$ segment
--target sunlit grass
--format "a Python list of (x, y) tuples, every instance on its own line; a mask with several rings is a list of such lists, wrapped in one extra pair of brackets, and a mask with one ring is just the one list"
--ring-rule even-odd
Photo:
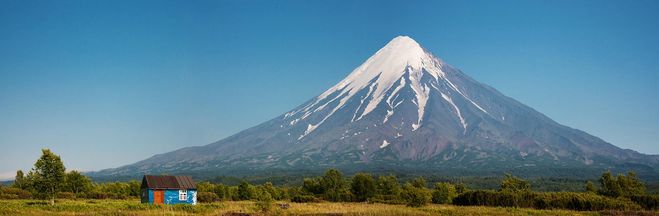
[[(333, 203), (329, 202), (319, 203), (301, 203), (279, 202), (275, 203), (271, 211), (266, 213), (260, 212), (253, 201), (231, 201), (199, 204), (195, 206), (185, 205), (156, 205), (142, 204), (137, 200), (82, 200), (58, 200), (55, 206), (50, 206), (46, 202), (33, 200), (0, 200), (0, 215), (221, 215), (229, 213), (245, 213), (255, 215), (360, 215), (366, 216), (371, 215), (484, 215), (599, 215), (599, 212), (583, 212), (563, 210), (542, 210), (518, 208), (507, 208), (472, 206), (468, 207), (448, 205), (429, 205), (418, 208), (414, 208), (401, 205), (354, 203)], [(291, 206), (287, 209), (280, 209), (278, 204), (287, 203)], [(648, 215), (653, 215), (653, 212), (648, 212)]]

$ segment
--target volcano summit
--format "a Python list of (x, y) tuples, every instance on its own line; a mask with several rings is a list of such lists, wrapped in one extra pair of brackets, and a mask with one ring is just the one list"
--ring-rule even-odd
[(525, 170), (538, 170), (544, 168), (591, 170), (598, 174), (603, 169), (630, 169), (655, 173), (659, 157), (619, 148), (585, 132), (562, 125), (529, 107), (470, 77), (436, 57), (410, 37), (400, 36), (393, 39), (337, 84), (311, 100), (280, 116), (221, 140), (204, 146), (189, 147), (158, 155), (131, 165), (101, 171), (96, 174), (119, 175), (134, 175), (142, 173), (211, 171), (226, 174), (233, 171), (278, 169), (283, 170), (320, 170), (330, 167), (357, 170), (460, 170), (467, 172)]

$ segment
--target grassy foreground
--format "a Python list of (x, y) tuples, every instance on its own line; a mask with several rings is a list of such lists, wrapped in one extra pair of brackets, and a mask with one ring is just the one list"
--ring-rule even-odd
[(52, 207), (45, 202), (33, 200), (0, 200), (0, 215), (244, 215), (244, 213), (251, 215), (603, 215), (626, 215), (630, 214), (639, 215), (656, 215), (656, 212), (582, 212), (562, 210), (543, 210), (512, 208), (484, 207), (467, 207), (448, 205), (430, 205), (419, 208), (407, 207), (403, 205), (374, 204), (360, 203), (287, 203), (291, 206), (287, 210), (279, 207), (280, 202), (275, 203), (271, 211), (267, 213), (261, 213), (253, 201), (230, 201), (205, 204), (198, 204), (197, 206), (183, 205), (166, 206), (141, 204), (136, 200), (60, 200)]

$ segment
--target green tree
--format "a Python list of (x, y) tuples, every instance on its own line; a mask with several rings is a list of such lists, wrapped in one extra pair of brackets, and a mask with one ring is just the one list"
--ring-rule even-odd
[(132, 197), (139, 197), (141, 193), (141, 183), (135, 180), (132, 180), (128, 182), (128, 191), (129, 191), (128, 195)]
[(220, 200), (227, 200), (231, 199), (230, 190), (229, 192), (229, 187), (221, 183), (216, 185), (215, 186), (212, 192), (216, 194)]
[(269, 193), (265, 190), (261, 190), (257, 196), (257, 202), (255, 203), (259, 210), (263, 212), (267, 212), (271, 211), (273, 202), (273, 199), (270, 193)]
[(623, 196), (627, 197), (635, 195), (641, 195), (645, 194), (646, 189), (644, 183), (636, 176), (635, 172), (629, 172), (626, 176), (620, 173), (617, 177), (612, 175), (611, 171), (606, 171), (608, 172), (603, 173), (599, 181), (602, 187), (600, 188), (599, 193), (605, 196), (616, 197)]
[(420, 207), (425, 205), (431, 201), (432, 196), (430, 192), (427, 188), (423, 187), (418, 187), (413, 184), (409, 182), (404, 184), (401, 194), (402, 199), (404, 200), (407, 206), (416, 207)]
[(531, 191), (531, 187), (529, 182), (511, 175), (512, 174), (506, 174), (506, 175), (503, 180), (500, 187), (500, 190), (504, 192), (511, 192), (515, 193), (524, 192), (529, 192)]
[(13, 184), (12, 187), (21, 189), (25, 190), (29, 190), (30, 189), (32, 185), (29, 178), (27, 178), (24, 174), (22, 170), (19, 170), (16, 172), (16, 176)]
[(443, 182), (438, 182), (440, 183), (436, 183), (434, 188), (432, 192), (432, 202), (438, 204), (450, 204), (452, 201), (457, 195), (456, 189), (454, 185), (449, 183)]
[(419, 188), (425, 188), (426, 186), (426, 181), (423, 177), (420, 177), (413, 179), (411, 183), (412, 185), (413, 186)]
[(599, 180), (602, 187), (600, 190), (600, 194), (607, 196), (613, 197), (617, 197), (621, 195), (622, 193), (622, 189), (618, 183), (617, 179), (610, 171), (606, 171), (608, 172), (603, 173)]
[(636, 195), (644, 195), (646, 190), (645, 184), (638, 178), (635, 172), (631, 171), (629, 172), (628, 172), (626, 176), (622, 174), (618, 174), (618, 180), (619, 184), (623, 191), (622, 195), (626, 197), (628, 197)]
[(249, 200), (253, 198), (254, 198), (254, 190), (252, 185), (245, 181), (242, 181), (238, 187), (238, 192), (237, 190), (239, 200)]
[(70, 192), (77, 194), (84, 193), (86, 193), (90, 191), (92, 187), (92, 183), (90, 179), (86, 176), (82, 175), (80, 172), (73, 170), (75, 171), (71, 171), (65, 175), (65, 179), (64, 190)]
[(461, 194), (467, 192), (469, 190), (465, 184), (463, 183), (459, 183), (455, 185), (456, 192), (457, 194)]
[(270, 182), (266, 182), (261, 186), (264, 191), (270, 194), (272, 199), (281, 199), (281, 194), (274, 185)]
[(369, 198), (373, 197), (375, 193), (376, 189), (375, 187), (375, 183), (371, 175), (364, 173), (358, 173), (352, 178), (351, 185), (351, 193), (355, 196), (356, 200), (361, 202), (365, 201)]
[(400, 193), (400, 186), (396, 176), (392, 175), (388, 175), (390, 176), (380, 176), (377, 181), (376, 184), (377, 195), (392, 196), (398, 196)]
[(61, 191), (61, 186), (64, 181), (65, 177), (65, 168), (61, 159), (59, 156), (54, 154), (48, 149), (42, 149), (42, 156), (38, 159), (33, 168), (28, 175), (31, 177), (34, 183), (35, 189), (40, 195), (42, 197), (50, 199), (50, 204), (54, 206), (54, 201), (57, 193)]
[(307, 194), (320, 195), (324, 193), (324, 191), (320, 184), (320, 180), (317, 178), (304, 178), (303, 181), (302, 188), (301, 188), (303, 192), (304, 192)]
[(320, 186), (322, 191), (324, 192), (323, 195), (324, 198), (329, 201), (339, 201), (346, 200), (349, 196), (345, 181), (344, 182), (343, 176), (341, 172), (335, 169), (330, 169), (320, 178)]
[(216, 186), (213, 184), (209, 182), (201, 182), (196, 184), (198, 193), (199, 192), (213, 192), (214, 194), (215, 188)]
[(587, 181), (584, 187), (585, 191), (588, 193), (595, 193), (597, 192), (597, 188), (595, 186), (591, 181)]

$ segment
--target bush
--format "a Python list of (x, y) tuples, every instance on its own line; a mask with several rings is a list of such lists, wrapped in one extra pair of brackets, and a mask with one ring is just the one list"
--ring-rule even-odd
[(425, 205), (431, 201), (432, 196), (428, 189), (424, 187), (416, 187), (409, 183), (407, 183), (403, 188), (401, 195), (407, 206), (414, 207), (420, 207)]
[(353, 177), (350, 185), (352, 194), (353, 194), (356, 201), (362, 202), (367, 200), (369, 198), (373, 197), (376, 191), (376, 186), (374, 181), (371, 175), (364, 173), (358, 173)]
[(455, 197), (457, 195), (455, 186), (453, 184), (442, 182), (434, 184), (436, 185), (432, 192), (432, 202), (438, 204), (450, 204)]
[(635, 196), (631, 196), (630, 199), (641, 206), (645, 209), (650, 210), (658, 210), (659, 208), (659, 196), (653, 195), (639, 195)]
[(518, 207), (542, 209), (566, 209), (584, 211), (617, 210), (638, 210), (642, 207), (626, 199), (615, 199), (598, 195), (586, 193), (565, 192), (547, 193), (526, 192), (522, 193), (497, 192), (492, 191), (479, 190), (463, 193), (454, 199), (453, 203), (457, 205), (476, 205), (489, 206), (512, 207)]
[(271, 195), (267, 192), (262, 192), (257, 198), (257, 202), (255, 203), (257, 207), (260, 211), (264, 212), (268, 212), (272, 209), (273, 199)]
[(368, 199), (368, 202), (373, 203), (393, 204), (405, 204), (405, 202), (404, 201), (400, 199), (398, 195), (376, 195)]
[(32, 198), (32, 194), (28, 191), (21, 189), (17, 188), (5, 187), (1, 187), (0, 190), (0, 199), (28, 199)]
[(86, 194), (85, 197), (91, 199), (107, 199), (109, 198), (108, 194), (100, 192), (90, 192)]
[(59, 192), (56, 197), (60, 199), (75, 199), (76, 197), (76, 195), (74, 193), (70, 192)]
[(199, 202), (205, 203), (209, 203), (214, 202), (219, 200), (219, 196), (217, 194), (210, 192), (200, 192), (197, 194), (197, 198)]
[(309, 195), (295, 195), (291, 200), (292, 202), (301, 203), (311, 203), (311, 202), (315, 203), (320, 202), (320, 199), (317, 198), (313, 196)]

